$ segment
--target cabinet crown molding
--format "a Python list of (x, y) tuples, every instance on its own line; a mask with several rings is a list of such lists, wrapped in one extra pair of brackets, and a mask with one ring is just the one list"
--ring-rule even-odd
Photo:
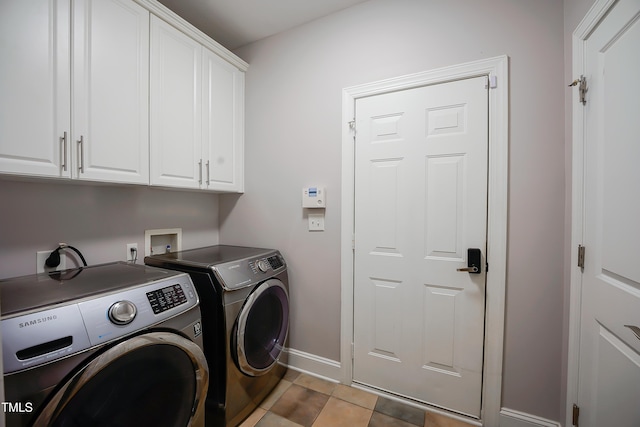
[(132, 0), (149, 10), (153, 14), (165, 21), (209, 49), (216, 54), (242, 71), (247, 71), (249, 64), (234, 54), (226, 48), (198, 29), (171, 10), (156, 0)]

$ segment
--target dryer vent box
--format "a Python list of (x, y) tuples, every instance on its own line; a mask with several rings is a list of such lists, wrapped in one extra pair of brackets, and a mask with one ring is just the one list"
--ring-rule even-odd
[(161, 254), (172, 252), (177, 252), (182, 250), (182, 228), (175, 228), (173, 229), (165, 229), (145, 230), (145, 256)]

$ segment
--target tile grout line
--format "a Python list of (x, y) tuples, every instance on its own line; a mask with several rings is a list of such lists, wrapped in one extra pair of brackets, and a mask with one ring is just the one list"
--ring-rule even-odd
[[(371, 425), (374, 415), (378, 418), (378, 424), (381, 417), (388, 417), (410, 426), (421, 427), (429, 426), (436, 427), (445, 425), (432, 418), (439, 415), (405, 405), (372, 393), (348, 386), (332, 382), (307, 374), (288, 370), (281, 382), (285, 387), (276, 388), (257, 408), (264, 412), (252, 425), (244, 422), (239, 427), (250, 427), (257, 426), (268, 427), (274, 425), (264, 419), (267, 415), (274, 416), (287, 421), (289, 426), (304, 427), (307, 423), (299, 424), (277, 413), (272, 410), (280, 400), (294, 385), (308, 393), (315, 393), (326, 396), (326, 400), (310, 422), (308, 426), (313, 427), (324, 412), (332, 398), (336, 399), (348, 405), (352, 405), (370, 412), (367, 419), (367, 425)], [(468, 424), (461, 423), (460, 427), (472, 427)], [(421, 418), (420, 423), (416, 424), (416, 417)], [(459, 424), (451, 424), (447, 421), (442, 421), (452, 426)], [(367, 398), (372, 401), (366, 402)], [(265, 408), (264, 402), (268, 403)]]

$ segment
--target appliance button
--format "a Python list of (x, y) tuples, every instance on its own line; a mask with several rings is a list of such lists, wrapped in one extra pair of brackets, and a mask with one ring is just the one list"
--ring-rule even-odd
[(258, 268), (261, 272), (265, 272), (267, 271), (269, 267), (267, 263), (263, 260), (258, 260), (256, 263), (256, 264)]
[(109, 320), (113, 323), (117, 325), (127, 325), (133, 321), (137, 313), (137, 309), (134, 303), (125, 300), (114, 303), (109, 309), (108, 314)]

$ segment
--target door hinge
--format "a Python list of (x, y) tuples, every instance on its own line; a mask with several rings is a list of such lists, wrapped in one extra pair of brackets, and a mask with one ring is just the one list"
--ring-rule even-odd
[(574, 404), (573, 406), (572, 421), (572, 425), (576, 427), (579, 427), (579, 417), (580, 409), (578, 405)]
[(586, 93), (588, 90), (586, 79), (582, 74), (579, 79), (574, 80), (570, 85), (569, 83), (569, 87), (578, 86), (579, 94), (579, 101), (584, 105), (586, 105)]
[(583, 268), (584, 268), (585, 256), (585, 246), (581, 245), (579, 245), (578, 248), (578, 267)]
[(355, 234), (353, 234), (352, 237), (352, 251), (355, 251)]
[(356, 130), (356, 126), (355, 117), (353, 120), (348, 122), (348, 123), (350, 130), (354, 131)]
[(351, 359), (353, 362), (354, 358), (354, 342), (352, 342), (351, 345)]

